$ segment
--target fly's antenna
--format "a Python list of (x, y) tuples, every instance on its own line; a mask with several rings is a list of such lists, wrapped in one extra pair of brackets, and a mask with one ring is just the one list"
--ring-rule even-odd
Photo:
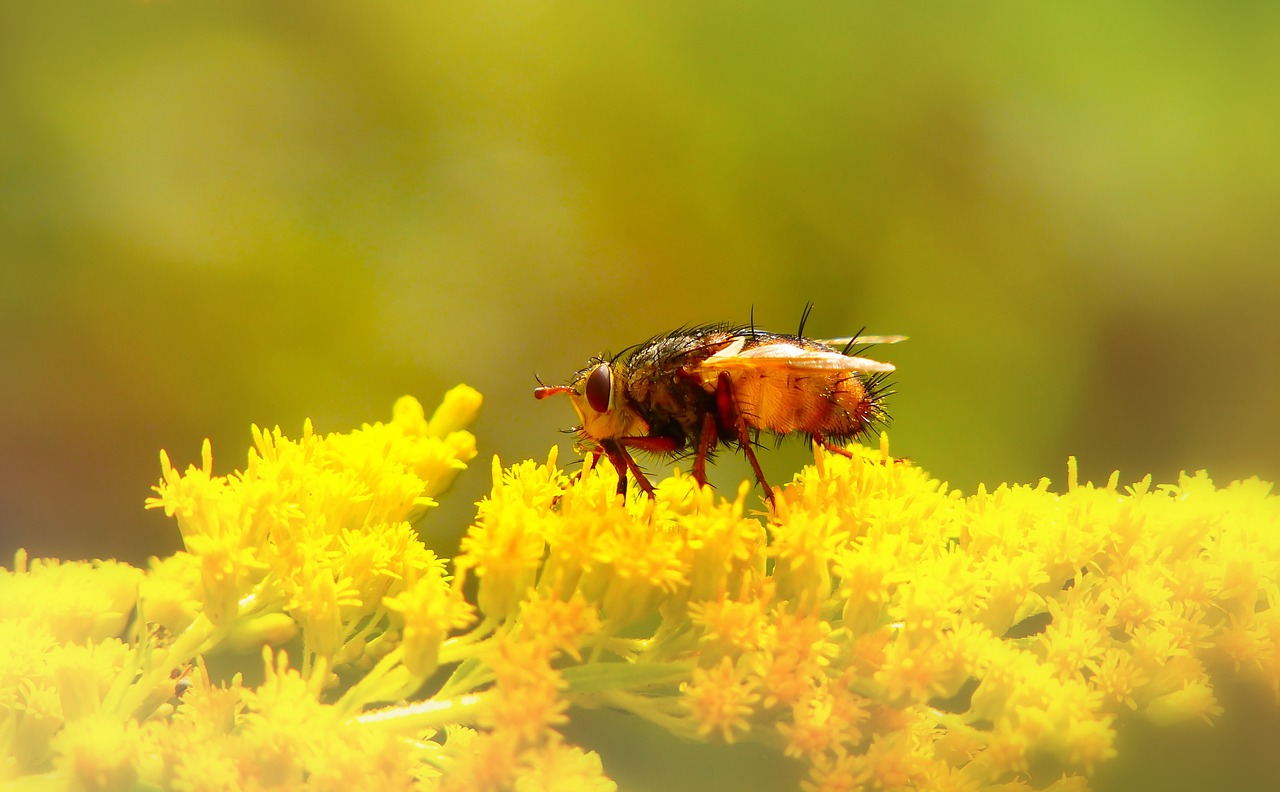
[(799, 337), (804, 337), (804, 329), (811, 312), (814, 306), (814, 302), (810, 301), (805, 304), (799, 324), (797, 335)]
[(538, 383), (539, 387), (535, 388), (534, 393), (536, 399), (541, 400), (549, 396), (564, 393), (575, 393), (572, 387), (567, 385), (549, 386), (543, 381), (539, 375), (535, 373), (535, 379)]

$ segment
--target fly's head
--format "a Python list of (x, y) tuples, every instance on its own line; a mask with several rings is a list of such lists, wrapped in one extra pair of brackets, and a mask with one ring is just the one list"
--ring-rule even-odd
[(626, 371), (616, 363), (597, 359), (575, 375), (570, 385), (537, 387), (534, 392), (535, 398), (542, 399), (559, 394), (566, 394), (579, 417), (580, 425), (576, 430), (584, 440), (596, 442), (631, 437), (646, 437), (650, 431), (649, 424), (638, 414), (628, 393)]

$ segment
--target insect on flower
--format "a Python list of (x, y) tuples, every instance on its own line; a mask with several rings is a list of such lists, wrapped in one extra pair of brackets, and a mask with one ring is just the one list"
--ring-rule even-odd
[(746, 327), (714, 324), (676, 330), (627, 349), (615, 356), (594, 358), (565, 385), (538, 387), (533, 394), (540, 400), (558, 394), (567, 394), (582, 423), (571, 430), (595, 457), (607, 456), (619, 474), (618, 493), (625, 494), (628, 470), (644, 492), (653, 495), (653, 487), (632, 456), (632, 450), (673, 456), (692, 449), (694, 481), (706, 484), (706, 461), (719, 444), (741, 448), (771, 504), (774, 497), (753, 450), (762, 431), (779, 437), (799, 433), (832, 452), (851, 455), (834, 443), (847, 442), (888, 420), (882, 402), (889, 393), (884, 378), (895, 366), (850, 354), (855, 346), (899, 342), (906, 336), (860, 336), (822, 341), (803, 337), (807, 306), (796, 335), (777, 334)]

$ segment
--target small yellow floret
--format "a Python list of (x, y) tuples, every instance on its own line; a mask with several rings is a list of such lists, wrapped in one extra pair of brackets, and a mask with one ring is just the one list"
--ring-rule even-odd
[(737, 670), (730, 658), (724, 658), (719, 664), (710, 669), (695, 669), (691, 680), (683, 688), (683, 695), (686, 705), (697, 723), (697, 732), (704, 737), (716, 733), (726, 742), (733, 742), (739, 734), (745, 732), (750, 728), (749, 717), (753, 712), (759, 697), (750, 678)]

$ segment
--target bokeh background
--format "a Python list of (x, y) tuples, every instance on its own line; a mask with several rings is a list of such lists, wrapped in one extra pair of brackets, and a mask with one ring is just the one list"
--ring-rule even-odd
[[(0, 4), (0, 560), (22, 545), (34, 554), (141, 561), (180, 546), (175, 524), (142, 508), (164, 447), (184, 467), (209, 436), (220, 473), (242, 466), (252, 424), (337, 431), (388, 417), (395, 397), (411, 392), (429, 406), (458, 381), (484, 392), (479, 458), (421, 530), (448, 553), (487, 486), (489, 458), (542, 457), (573, 419), (567, 403), (533, 401), (534, 374), (560, 382), (595, 353), (618, 349), (684, 324), (731, 320), (789, 332), (812, 300), (811, 334), (909, 333), (910, 342), (875, 353), (898, 364), (891, 448), (967, 492), (982, 482), (1064, 480), (1068, 455), (1079, 456), (1082, 478), (1172, 481), (1180, 470), (1207, 468), (1216, 479), (1280, 478), (1280, 5), (1272, 3), (645, 3), (17, 2)], [(766, 471), (780, 484), (806, 460), (802, 442), (765, 455)], [(725, 458), (715, 480), (730, 493), (746, 466)]]

